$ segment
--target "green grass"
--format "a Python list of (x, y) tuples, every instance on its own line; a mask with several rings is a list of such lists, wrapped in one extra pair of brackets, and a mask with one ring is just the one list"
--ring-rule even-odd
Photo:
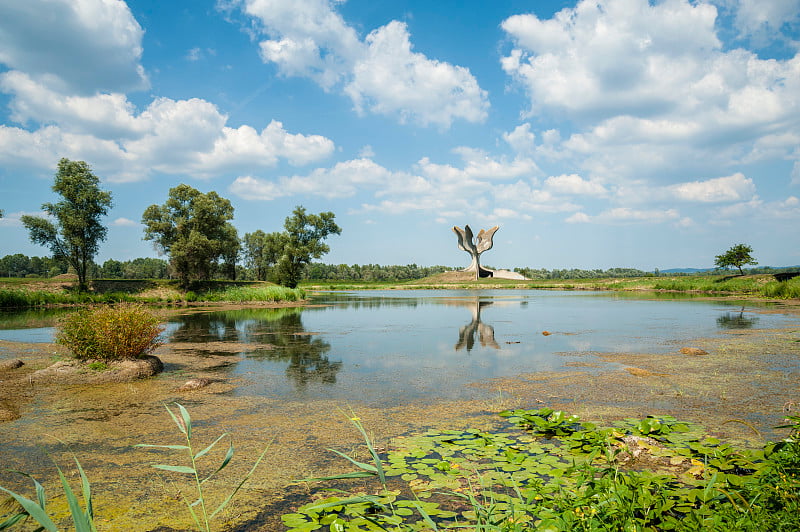
[(269, 285), (267, 286), (260, 285), (258, 286), (234, 286), (222, 290), (205, 292), (196, 296), (198, 300), (211, 301), (238, 302), (236, 303), (251, 302), (293, 302), (303, 300), (306, 295), (305, 290), (288, 288), (280, 286)]
[[(258, 282), (211, 281), (194, 283), (189, 291), (178, 290), (177, 281), (161, 280), (150, 281), (110, 280), (97, 280), (91, 282), (92, 292), (78, 292), (62, 282), (51, 283), (56, 290), (32, 289), (43, 281), (36, 279), (36, 285), (26, 279), (0, 279), (0, 309), (44, 308), (62, 306), (132, 302), (152, 304), (166, 304), (186, 302), (264, 302), (301, 301), (307, 296), (303, 289), (294, 289)], [(150, 289), (154, 295), (145, 296), (140, 293)]]

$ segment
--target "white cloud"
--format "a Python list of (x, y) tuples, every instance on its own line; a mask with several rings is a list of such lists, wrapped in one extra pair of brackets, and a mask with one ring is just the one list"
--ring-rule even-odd
[(97, 91), (114, 92), (147, 88), (148, 81), (141, 63), (143, 30), (133, 16), (126, 3), (120, 0), (27, 0), (0, 2), (0, 62), (14, 70), (19, 70), (55, 89), (87, 95)]
[(369, 33), (363, 42), (335, 9), (336, 2), (329, 0), (243, 0), (234, 4), (259, 23), (258, 29), (269, 38), (259, 43), (261, 57), (266, 62), (275, 64), (282, 75), (308, 77), (328, 91), (338, 86), (350, 97), (357, 112), (369, 112), (395, 117), (400, 121), (449, 128), (454, 120), (462, 119), (471, 122), (483, 122), (486, 118), (489, 105), (486, 91), (482, 90), (468, 69), (432, 59), (413, 51), (406, 25), (395, 20)]
[(5, 212), (3, 217), (0, 220), (0, 227), (4, 226), (9, 227), (22, 227), (21, 217), (25, 215), (43, 217), (47, 217), (46, 213), (42, 211), (33, 212), (21, 211), (15, 212)]
[(576, 213), (565, 220), (570, 223), (593, 223), (607, 225), (625, 225), (639, 223), (645, 223), (656, 224), (668, 222), (675, 222), (680, 225), (685, 224), (685, 219), (681, 219), (678, 211), (674, 209), (659, 210), (655, 209), (649, 210), (641, 210), (624, 207), (617, 207), (602, 212), (595, 216), (589, 216), (582, 212)]
[(602, 197), (607, 196), (607, 191), (603, 185), (596, 181), (586, 180), (574, 173), (569, 175), (551, 176), (546, 179), (544, 185), (550, 191), (557, 194), (582, 195)]
[(140, 225), (139, 223), (124, 217), (120, 217), (113, 221), (112, 225), (120, 227), (137, 227)]
[(581, 207), (565, 199), (560, 198), (547, 190), (536, 188), (523, 181), (517, 181), (516, 183), (499, 185), (493, 187), (494, 196), (497, 202), (504, 205), (513, 205), (517, 210), (527, 212), (545, 212), (550, 213), (576, 211)]
[(668, 187), (669, 192), (677, 199), (684, 201), (708, 203), (745, 201), (755, 196), (756, 188), (752, 180), (739, 173), (733, 175), (707, 180), (682, 183)]
[[(578, 127), (558, 149), (538, 147), (536, 153), (560, 160), (572, 160), (591, 175), (621, 181), (637, 177), (661, 175), (687, 171), (705, 171), (777, 157), (789, 157), (797, 151), (795, 139), (800, 133), (800, 54), (787, 59), (763, 59), (741, 47), (725, 51), (717, 35), (717, 10), (712, 4), (679, 0), (652, 3), (647, 0), (582, 0), (573, 8), (566, 8), (547, 21), (532, 15), (516, 15), (505, 20), (502, 25), (515, 47), (502, 61), (502, 67), (528, 93), (532, 113), (569, 116)], [(775, 14), (776, 21), (786, 18)]]
[(186, 173), (201, 178), (248, 169), (259, 169), (275, 166), (281, 157), (296, 167), (318, 161), (332, 154), (335, 146), (331, 140), (319, 135), (292, 134), (286, 131), (280, 122), (273, 121), (260, 132), (248, 125), (232, 128), (226, 126), (228, 118), (213, 104), (202, 99), (174, 100), (167, 98), (156, 98), (139, 114), (123, 94), (115, 93), (86, 96), (65, 95), (50, 89), (17, 70), (0, 74), (0, 91), (14, 95), (10, 105), (14, 119), (22, 123), (46, 124), (33, 132), (0, 125), (0, 138), (6, 142), (0, 149), (0, 161), (10, 164), (51, 168), (61, 156), (92, 161), (93, 165), (115, 181), (134, 181), (146, 179), (152, 170), (176, 174)]
[(800, 185), (800, 161), (794, 161), (790, 176), (792, 185)]
[(766, 46), (772, 41), (781, 37), (783, 25), (797, 25), (800, 21), (800, 0), (738, 0), (735, 18), (735, 25), (743, 38), (751, 38), (757, 46)]
[(285, 196), (308, 194), (322, 196), (328, 198), (337, 198), (353, 196), (362, 188), (376, 188), (386, 184), (394, 177), (391, 172), (368, 159), (357, 159), (338, 163), (331, 169), (318, 168), (306, 176), (281, 177), (275, 182), (247, 176), (237, 178), (229, 188), (231, 192), (245, 199), (254, 200), (270, 200)]
[(366, 39), (368, 47), (365, 56), (356, 62), (353, 68), (352, 79), (343, 90), (351, 97), (357, 111), (362, 114), (367, 107), (373, 113), (399, 117), (401, 122), (413, 121), (424, 126), (432, 124), (448, 129), (454, 119), (463, 119), (470, 122), (483, 122), (486, 118), (489, 105), (486, 92), (482, 90), (468, 69), (429, 59), (422, 54), (412, 52), (406, 25), (395, 20), (369, 34)]
[(242, 0), (243, 11), (257, 21), (262, 32), (273, 37), (259, 44), (262, 60), (275, 63), (284, 75), (309, 77), (328, 90), (349, 72), (357, 56), (361, 54), (363, 46), (354, 29), (347, 25), (328, 0)]
[(502, 134), (504, 141), (510, 145), (517, 153), (524, 154), (528, 154), (533, 152), (535, 145), (535, 134), (531, 130), (531, 126), (528, 122), (516, 127), (513, 131)]
[(373, 147), (370, 145), (364, 145), (359, 152), (359, 157), (362, 158), (370, 158), (370, 159), (375, 157), (375, 153)]

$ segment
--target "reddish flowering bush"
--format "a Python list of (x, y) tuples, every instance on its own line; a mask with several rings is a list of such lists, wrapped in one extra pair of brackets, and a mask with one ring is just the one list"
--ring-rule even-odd
[(163, 343), (160, 337), (163, 329), (158, 319), (141, 305), (135, 304), (121, 304), (114, 306), (104, 306), (84, 309), (68, 315), (60, 322), (56, 338), (56, 342), (67, 347), (75, 358), (83, 360), (88, 359), (118, 360), (140, 358), (150, 353)]

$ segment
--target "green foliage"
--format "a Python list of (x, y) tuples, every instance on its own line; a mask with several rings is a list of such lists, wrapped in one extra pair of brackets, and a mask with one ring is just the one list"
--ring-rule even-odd
[(455, 268), (444, 266), (434, 266), (426, 267), (415, 264), (399, 265), (386, 265), (370, 264), (362, 265), (354, 264), (350, 265), (344, 264), (332, 265), (314, 262), (305, 269), (304, 278), (312, 280), (341, 281), (387, 282), (400, 282), (414, 280), (453, 270)]
[(282, 252), (275, 267), (275, 280), (280, 284), (292, 288), (296, 287), (303, 275), (303, 271), (312, 259), (316, 259), (328, 252), (330, 248), (323, 241), (331, 234), (341, 234), (341, 229), (334, 221), (335, 215), (331, 212), (323, 212), (319, 214), (307, 214), (305, 208), (297, 205), (292, 216), (286, 218), (284, 224), (285, 230), (281, 235), (274, 238), (280, 242)]
[[(327, 490), (339, 493), (302, 507), (282, 518), (292, 532), (315, 530), (360, 531), (377, 530), (408, 531), (472, 530), (489, 531), (513, 531), (746, 530), (798, 530), (800, 524), (800, 416), (788, 417), (791, 436), (776, 444), (767, 444), (763, 451), (738, 449), (703, 434), (699, 427), (667, 417), (624, 420), (615, 426), (601, 428), (564, 413), (547, 409), (506, 411), (502, 415), (524, 430), (520, 432), (456, 430), (434, 431), (397, 440), (395, 448), (382, 457), (374, 453), (372, 463), (362, 463), (338, 452), (360, 469), (352, 473), (305, 481), (338, 481), (340, 487), (348, 479), (384, 475), (377, 494), (346, 490)], [(358, 423), (371, 454), (375, 449)], [(398, 489), (400, 479), (407, 487)]]
[(301, 289), (270, 285), (266, 286), (241, 287), (239, 286), (231, 287), (221, 291), (208, 292), (203, 295), (203, 300), (209, 301), (244, 302), (257, 302), (300, 301), (304, 299), (306, 295), (305, 291)]
[(148, 354), (161, 345), (160, 335), (163, 329), (156, 317), (139, 304), (121, 304), (116, 306), (106, 306), (83, 309), (68, 315), (60, 322), (56, 338), (56, 342), (67, 347), (75, 358), (83, 360), (88, 359), (114, 360), (139, 358)]
[(112, 193), (99, 189), (99, 180), (92, 172), (88, 164), (82, 161), (71, 161), (63, 157), (58, 164), (58, 169), (52, 189), (64, 199), (59, 203), (44, 203), (41, 208), (56, 221), (45, 218), (26, 215), (21, 217), (22, 223), (29, 232), (31, 241), (37, 244), (49, 247), (54, 259), (67, 261), (75, 270), (79, 279), (79, 289), (87, 290), (87, 271), (99, 248), (99, 243), (106, 238), (107, 228), (100, 223), (100, 218), (106, 215), (112, 204)]
[(732, 266), (737, 268), (742, 276), (744, 273), (742, 267), (748, 264), (757, 265), (757, 261), (751, 255), (753, 251), (752, 247), (744, 244), (736, 244), (724, 253), (715, 257), (715, 265), (721, 268), (727, 268)]
[(286, 239), (284, 233), (265, 233), (258, 229), (257, 231), (245, 234), (243, 241), (245, 253), (245, 258), (247, 266), (253, 270), (257, 280), (266, 281), (274, 266), (280, 259), (283, 252)]
[(164, 405), (169, 414), (184, 437), (186, 444), (167, 445), (137, 444), (136, 447), (183, 451), (188, 455), (188, 465), (180, 465), (158, 464), (152, 465), (156, 469), (188, 476), (192, 479), (197, 499), (191, 502), (186, 496), (182, 494), (183, 501), (186, 505), (198, 530), (209, 532), (211, 529), (210, 522), (216, 516), (227, 506), (250, 477), (265, 455), (269, 447), (265, 448), (250, 470), (238, 483), (223, 501), (212, 512), (207, 506), (205, 484), (213, 478), (229, 464), (234, 455), (234, 447), (230, 437), (227, 450), (219, 465), (211, 469), (209, 474), (201, 473), (198, 467), (201, 458), (210, 453), (219, 442), (229, 435), (225, 433), (220, 436), (212, 443), (196, 453), (193, 446), (193, 427), (191, 418), (187, 410), (182, 405), (174, 403), (178, 410), (177, 414)]
[(210, 279), (212, 275), (221, 265), (231, 269), (231, 265), (235, 264), (239, 248), (239, 241), (234, 227), (229, 223), (233, 218), (234, 210), (229, 200), (223, 198), (213, 191), (205, 194), (185, 184), (170, 189), (167, 202), (162, 205), (151, 205), (143, 213), (142, 222), (145, 226), (145, 240), (152, 240), (160, 251), (169, 255), (171, 264), (184, 286), (194, 280)]
[[(58, 528), (51, 517), (47, 514), (45, 488), (35, 479), (26, 473), (16, 472), (33, 480), (36, 493), (36, 501), (30, 499), (0, 486), (0, 491), (7, 493), (18, 505), (19, 509), (0, 522), (0, 530), (8, 529), (20, 522), (31, 518), (39, 525), (36, 531), (58, 532)], [(91, 487), (87, 477), (79, 461), (75, 457), (75, 461), (81, 480), (81, 488), (84, 504), (82, 509), (80, 502), (67, 481), (65, 476), (60, 468), (56, 466), (61, 483), (62, 489), (66, 497), (73, 525), (76, 532), (95, 532)], [(0, 514), (0, 518), (5, 517)]]

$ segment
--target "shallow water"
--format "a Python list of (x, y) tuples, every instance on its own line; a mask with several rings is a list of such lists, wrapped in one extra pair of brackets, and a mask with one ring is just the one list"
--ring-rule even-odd
[[(198, 356), (228, 357), (226, 377), (239, 380), (233, 395), (297, 399), (329, 398), (386, 404), (430, 398), (459, 399), (473, 396), (474, 392), (464, 386), (483, 379), (513, 376), (522, 373), (564, 371), (574, 362), (574, 357), (594, 353), (671, 353), (692, 339), (713, 335), (722, 330), (771, 328), (788, 324), (793, 318), (777, 313), (758, 313), (763, 307), (733, 302), (708, 301), (689, 298), (645, 299), (641, 296), (604, 292), (586, 292), (486, 290), (480, 291), (407, 290), (318, 293), (307, 308), (297, 308), (188, 311), (170, 318), (163, 337), (171, 344), (195, 343)], [(0, 339), (21, 342), (51, 342), (54, 329), (50, 326), (21, 329), (0, 330)]]
[[(292, 479), (348, 471), (348, 465), (332, 459), (327, 449), (358, 450), (359, 437), (343, 414), (353, 408), (384, 446), (393, 436), (432, 428), (474, 428), (499, 422), (492, 413), (507, 408), (549, 406), (567, 409), (589, 419), (667, 413), (727, 430), (742, 428), (725, 421), (741, 417), (761, 429), (779, 424), (782, 406), (796, 398), (800, 361), (797, 333), (800, 317), (776, 307), (735, 301), (599, 292), (511, 291), (413, 291), (322, 292), (305, 308), (181, 309), (167, 316), (166, 341), (156, 354), (166, 363), (163, 375), (138, 382), (63, 386), (28, 383), (29, 373), (51, 363), (53, 313), (0, 314), (0, 342), (0, 358), (23, 358), (27, 366), (0, 378), (0, 403), (18, 411), (21, 418), (3, 424), (0, 434), (0, 485), (31, 491), (27, 480), (1, 470), (7, 467), (33, 473), (57, 494), (52, 463), (69, 466), (73, 454), (79, 456), (92, 481), (104, 530), (151, 530), (163, 526), (188, 528), (187, 516), (174, 494), (185, 487), (175, 477), (156, 473), (148, 464), (158, 461), (177, 463), (131, 447), (137, 443), (181, 443), (163, 405), (178, 401), (190, 410), (205, 444), (225, 430), (234, 435), (237, 447), (231, 478), (242, 474), (268, 441), (276, 439), (264, 465), (230, 517), (230, 523), (265, 523), (247, 530), (281, 530), (278, 517), (292, 492), (305, 502), (305, 491), (288, 487)], [(202, 376), (215, 379), (208, 389), (181, 393), (180, 386), (189, 378)], [(709, 350), (709, 357), (685, 357), (677, 349), (690, 345)], [(645, 376), (627, 373), (632, 366), (650, 371)], [(1, 393), (16, 378), (13, 395)], [(64, 503), (54, 496), (55, 508)]]

